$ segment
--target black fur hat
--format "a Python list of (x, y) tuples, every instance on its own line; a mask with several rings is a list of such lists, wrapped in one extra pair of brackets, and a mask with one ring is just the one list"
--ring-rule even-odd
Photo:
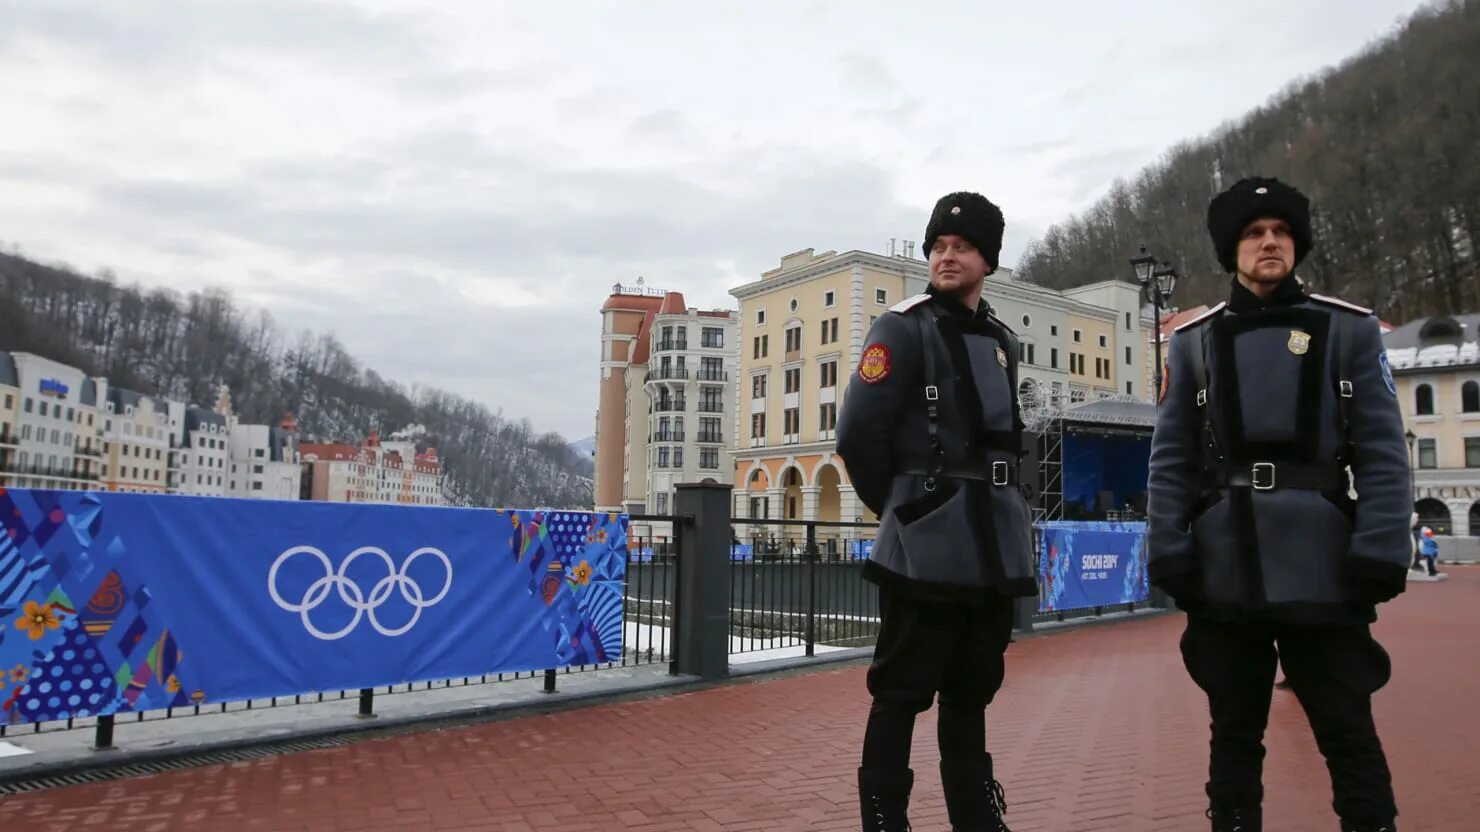
[(997, 269), (1005, 224), (1001, 209), (980, 194), (962, 191), (946, 195), (937, 202), (926, 228), (922, 253), (927, 259), (936, 239), (943, 235), (953, 234), (965, 238), (977, 248), (993, 271)]
[(1309, 200), (1296, 189), (1273, 178), (1252, 177), (1241, 180), (1212, 200), (1209, 205), (1207, 224), (1219, 262), (1228, 273), (1236, 271), (1238, 241), (1243, 231), (1250, 223), (1262, 218), (1271, 217), (1282, 219), (1289, 225), (1295, 248), (1295, 267), (1305, 258), (1312, 246)]

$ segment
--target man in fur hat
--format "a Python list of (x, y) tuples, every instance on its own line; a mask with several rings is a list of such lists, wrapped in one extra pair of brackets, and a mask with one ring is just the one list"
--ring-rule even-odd
[(1011, 637), (1014, 599), (1037, 595), (1031, 562), (1031, 518), (1018, 484), (1022, 424), (1017, 406), (1018, 339), (983, 299), (985, 277), (997, 268), (1004, 225), (1001, 211), (980, 194), (960, 192), (938, 201), (927, 226), (923, 245), (930, 267), (930, 289), (893, 307), (873, 325), (844, 399), (837, 430), (837, 448), (859, 497), (881, 520), (865, 575), (879, 586), (881, 629), (866, 683), (873, 699), (858, 776), (864, 831), (903, 832), (914, 774), (908, 766), (915, 718), (939, 697), (940, 770), (950, 820), (955, 831), (1003, 830), (1004, 796), (985, 745), (985, 709), (1004, 681), (1004, 654)]
[(1220, 264), (1233, 275), (1229, 300), (1176, 330), (1170, 347), (1168, 373), (1152, 444), (1149, 481), (1149, 577), (1189, 614), (1180, 649), (1191, 678), (1207, 693), (1212, 719), (1208, 812), (1214, 830), (1257, 832), (1261, 827), (1263, 741), (1277, 663), (1300, 701), (1330, 770), (1336, 812), (1344, 832), (1394, 832), (1396, 811), (1388, 766), (1372, 720), (1371, 697), (1390, 677), (1389, 657), (1369, 632), (1376, 606), (1403, 591), (1409, 556), (1410, 475), (1399, 404), (1376, 319), (1368, 309), (1307, 292), (1293, 272), (1313, 247), (1308, 201), (1297, 190), (1275, 179), (1250, 178), (1217, 195), (1208, 208), (1208, 227)]

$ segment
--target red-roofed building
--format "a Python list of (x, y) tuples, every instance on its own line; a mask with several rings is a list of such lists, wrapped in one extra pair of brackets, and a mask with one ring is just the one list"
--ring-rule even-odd
[(682, 293), (617, 285), (603, 306), (600, 394), (595, 443), (595, 508), (604, 511), (670, 513), (673, 486), (681, 482), (732, 482), (733, 472), (726, 427), (733, 430), (734, 419), (737, 317), (732, 310), (701, 311), (689, 308)]
[(383, 442), (377, 431), (372, 431), (359, 446), (348, 443), (301, 443), (299, 448), (303, 461), (303, 498), (317, 501), (419, 505), (446, 505), (442, 490), (442, 471), (435, 447), (418, 452), (412, 439), (399, 437)]

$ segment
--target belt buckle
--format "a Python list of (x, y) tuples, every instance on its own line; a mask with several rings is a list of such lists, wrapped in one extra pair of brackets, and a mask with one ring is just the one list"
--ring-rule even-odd
[[(1262, 462), (1252, 465), (1251, 476), (1252, 487), (1257, 490), (1271, 490), (1275, 488), (1276, 480), (1276, 467), (1274, 463)], [(1261, 484), (1261, 470), (1267, 474), (1267, 481)]]
[(925, 388), (925, 396), (927, 401), (936, 401), (939, 399), (938, 388), (934, 385), (927, 385)]
[(994, 461), (991, 468), (992, 474), (992, 485), (999, 487), (1007, 486), (1010, 480), (1008, 465), (1005, 461)]

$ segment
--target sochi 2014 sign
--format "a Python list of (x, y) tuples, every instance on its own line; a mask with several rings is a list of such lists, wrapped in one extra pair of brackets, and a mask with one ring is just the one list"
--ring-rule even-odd
[(625, 515), (340, 504), (0, 488), (0, 723), (34, 722), (209, 703), (616, 661), (621, 657), (627, 521)]

